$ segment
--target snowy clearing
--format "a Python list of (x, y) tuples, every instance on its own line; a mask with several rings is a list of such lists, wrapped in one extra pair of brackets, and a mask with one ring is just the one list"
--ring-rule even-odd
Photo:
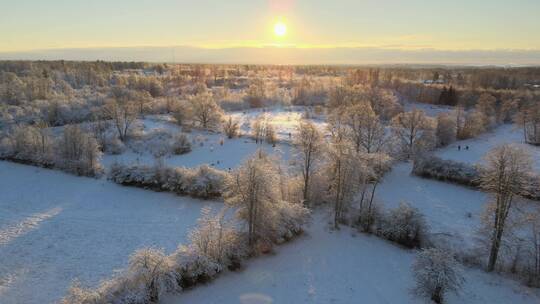
[(73, 279), (79, 278), (83, 284), (96, 284), (102, 279), (111, 277), (115, 270), (126, 266), (130, 254), (141, 247), (150, 246), (164, 248), (166, 252), (171, 252), (182, 242), (200, 215), (201, 207), (208, 206), (219, 208), (223, 203), (198, 201), (193, 199), (116, 185), (109, 181), (78, 177), (54, 171), (0, 161), (0, 262), (0, 300), (1, 304), (30, 303), (50, 303), (61, 299)]
[[(523, 132), (518, 126), (511, 124), (504, 124), (489, 132), (482, 134), (476, 138), (456, 142), (443, 149), (438, 150), (435, 154), (444, 159), (449, 159), (462, 162), (474, 164), (482, 161), (483, 156), (492, 149), (499, 145), (506, 144), (518, 144), (525, 148), (531, 155), (534, 161), (534, 167), (536, 171), (540, 171), (540, 147), (526, 144), (524, 144)], [(461, 150), (458, 150), (458, 146), (461, 146)], [(468, 146), (468, 151), (464, 148)]]
[[(262, 149), (268, 153), (273, 153), (281, 155), (283, 159), (289, 159), (290, 155), (290, 146), (286, 144), (278, 144), (274, 147), (268, 143), (256, 144), (252, 139), (245, 137), (229, 139), (224, 134), (193, 130), (188, 135), (192, 143), (192, 151), (186, 154), (180, 155), (165, 155), (163, 160), (166, 165), (176, 167), (196, 167), (204, 164), (208, 164), (216, 168), (224, 170), (236, 168), (246, 159), (253, 154), (259, 149)], [(102, 163), (107, 169), (115, 162), (127, 164), (144, 164), (151, 165), (155, 164), (155, 157), (150, 150), (157, 145), (163, 144), (158, 142), (156, 143), (148, 143), (140, 149), (144, 150), (136, 152), (129, 148), (123, 153), (119, 155), (104, 154), (102, 158)], [(136, 121), (143, 129), (143, 134), (158, 130), (164, 130), (173, 134), (181, 133), (181, 127), (172, 122), (172, 117), (165, 115), (146, 117), (148, 118)]]
[(486, 193), (462, 186), (419, 177), (411, 175), (412, 163), (398, 163), (384, 178), (377, 191), (377, 198), (387, 207), (397, 207), (402, 200), (419, 209), (426, 219), (432, 234), (451, 241), (455, 246), (471, 245), (479, 224), (479, 218), (485, 204), (487, 197)]
[[(244, 271), (223, 274), (214, 283), (191, 290), (179, 295), (171, 295), (165, 299), (164, 304), (191, 303), (360, 303), (425, 303), (424, 301), (411, 295), (410, 290), (414, 283), (410, 268), (414, 257), (414, 251), (404, 250), (378, 238), (361, 234), (345, 227), (340, 231), (330, 231), (327, 227), (331, 217), (315, 214), (313, 224), (307, 230), (307, 235), (289, 244), (278, 247), (276, 256), (261, 257), (248, 262)], [(538, 303), (540, 299), (536, 291), (525, 287), (516, 282), (494, 275), (487, 274), (479, 270), (468, 269), (465, 276), (467, 281), (460, 295), (449, 294), (448, 303)]]
[[(240, 128), (243, 133), (250, 135), (252, 124), (259, 116), (274, 127), (277, 139), (281, 141), (291, 141), (291, 139), (297, 132), (297, 128), (302, 120), (304, 119), (313, 123), (325, 134), (327, 127), (326, 119), (324, 115), (318, 115), (314, 114), (312, 108), (300, 106), (293, 106), (285, 108), (253, 109), (241, 112), (233, 112), (229, 115), (240, 122)], [(306, 119), (305, 114), (309, 112), (310, 118)]]
[(454, 107), (450, 106), (440, 105), (429, 104), (417, 102), (407, 101), (403, 101), (402, 103), (404, 111), (410, 111), (415, 110), (415, 109), (424, 111), (426, 115), (431, 117), (435, 117), (439, 114), (444, 113), (448, 113), (454, 110)]

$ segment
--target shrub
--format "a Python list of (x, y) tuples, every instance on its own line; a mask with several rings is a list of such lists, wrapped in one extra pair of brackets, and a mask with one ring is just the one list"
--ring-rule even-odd
[(465, 163), (462, 163), (450, 160), (444, 160), (434, 156), (429, 156), (425, 157), (418, 157), (415, 159), (412, 172), (416, 175), (424, 177), (438, 179), (438, 180), (454, 182), (460, 184), (469, 186), (478, 187), (479, 185), (478, 180), (480, 176), (480, 172), (475, 167)]
[(446, 293), (450, 291), (458, 291), (464, 282), (461, 266), (459, 264), (449, 252), (433, 248), (424, 250), (418, 253), (417, 257), (413, 265), (413, 273), (416, 283), (414, 290), (415, 294), (424, 297), (429, 298), (436, 303), (442, 303)]
[(180, 133), (174, 137), (172, 148), (172, 152), (177, 155), (185, 154), (191, 152), (192, 148), (191, 143), (189, 140), (188, 136), (184, 133)]
[(201, 253), (192, 246), (179, 246), (177, 250), (170, 256), (174, 263), (175, 270), (178, 275), (177, 278), (177, 284), (183, 288), (187, 288), (197, 284), (207, 282), (213, 278), (222, 271), (222, 266)]
[(385, 214), (377, 230), (379, 235), (389, 240), (397, 243), (409, 248), (418, 248), (423, 246), (427, 240), (426, 239), (427, 227), (423, 215), (415, 208), (406, 203), (401, 202), (398, 208), (392, 209)]
[(132, 186), (160, 191), (166, 191), (175, 193), (181, 195), (187, 195), (198, 198), (207, 199), (218, 197), (223, 193), (225, 183), (228, 173), (205, 165), (195, 168), (173, 168), (157, 166), (147, 166), (141, 165), (127, 166), (119, 164), (114, 164), (109, 172), (109, 179), (116, 183), (128, 186)]

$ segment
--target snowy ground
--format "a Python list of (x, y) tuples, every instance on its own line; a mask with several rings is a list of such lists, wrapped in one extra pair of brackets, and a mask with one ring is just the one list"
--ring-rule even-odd
[[(488, 199), (488, 194), (471, 188), (435, 180), (418, 177), (411, 174), (412, 163), (397, 163), (385, 177), (377, 192), (377, 198), (386, 206), (395, 208), (402, 200), (416, 207), (424, 214), (432, 232), (437, 236), (451, 241), (453, 246), (466, 246), (471, 245), (480, 222), (480, 216)], [(435, 152), (440, 157), (473, 164), (482, 161), (482, 157), (491, 149), (501, 144), (508, 143), (522, 143), (522, 133), (511, 125), (502, 125), (492, 132), (484, 134), (476, 138), (458, 142)], [(534, 168), (540, 172), (540, 147), (522, 144), (521, 145), (530, 152), (535, 160)], [(536, 202), (524, 201), (537, 206)], [(458, 144), (463, 148), (458, 150)], [(464, 149), (468, 144), (469, 150)]]
[[(231, 303), (371, 303), (427, 303), (411, 295), (410, 290), (414, 283), (410, 269), (414, 258), (414, 252), (397, 247), (383, 240), (361, 234), (346, 228), (339, 231), (329, 231), (327, 228), (330, 217), (316, 213), (312, 226), (308, 228), (307, 235), (289, 244), (277, 248), (277, 255), (257, 258), (247, 263), (245, 270), (235, 273), (227, 273), (218, 278), (214, 283), (198, 287), (185, 293), (168, 297), (163, 303), (167, 304), (188, 303), (226, 304)], [(466, 274), (467, 281), (460, 295), (450, 295), (446, 303), (502, 303), (539, 303), (540, 298), (536, 292), (523, 286), (516, 282), (483, 272), (479, 270), (467, 269)]]
[[(274, 147), (268, 143), (256, 144), (252, 139), (245, 137), (229, 139), (222, 134), (194, 130), (187, 135), (192, 140), (192, 151), (183, 155), (168, 155), (164, 156), (164, 163), (170, 166), (181, 167), (195, 167), (204, 164), (208, 164), (220, 169), (225, 170), (238, 167), (243, 161), (255, 153), (258, 149), (262, 149), (268, 153), (278, 154), (285, 160), (289, 159), (290, 155), (290, 145), (286, 144), (278, 144)], [(132, 163), (147, 164), (151, 165), (155, 163), (155, 158), (150, 150), (160, 144), (159, 142), (153, 143), (146, 143), (146, 147), (141, 147), (141, 151), (135, 151), (129, 148), (123, 153), (119, 155), (104, 155), (102, 159), (102, 163), (107, 169), (115, 162), (128, 164)], [(170, 117), (165, 115), (159, 116), (151, 116), (136, 122), (143, 127), (143, 134), (158, 130), (165, 130), (174, 134), (181, 133), (181, 128), (172, 122)]]
[(455, 246), (471, 246), (480, 221), (480, 215), (483, 210), (487, 197), (486, 193), (458, 185), (415, 176), (411, 174), (412, 163), (398, 163), (384, 178), (377, 190), (376, 198), (386, 207), (397, 207), (400, 202), (406, 202), (419, 209), (424, 215), (433, 235), (451, 242)]
[[(499, 145), (511, 143), (518, 144), (525, 148), (532, 156), (535, 161), (534, 167), (540, 174), (540, 147), (524, 144), (523, 132), (518, 126), (510, 124), (506, 124), (498, 127), (494, 130), (483, 134), (476, 138), (460, 141), (457, 142), (441, 150), (437, 151), (437, 155), (444, 159), (450, 159), (462, 162), (471, 163), (476, 163), (480, 162), (486, 153), (493, 148)], [(461, 146), (461, 150), (458, 150), (458, 146)], [(468, 146), (468, 151), (464, 148)]]
[(203, 206), (221, 207), (222, 203), (205, 202), (178, 196), (116, 185), (108, 181), (72, 176), (60, 172), (5, 162), (0, 163), (0, 304), (25, 303), (50, 303), (61, 298), (74, 278), (79, 278), (84, 284), (94, 284), (113, 275), (113, 271), (126, 265), (130, 254), (143, 246), (154, 246), (163, 248), (168, 252), (173, 251), (177, 245), (185, 240), (186, 233), (195, 223)]
[(404, 101), (403, 104), (404, 111), (411, 111), (416, 109), (424, 111), (426, 115), (427, 115), (431, 117), (436, 117), (438, 114), (450, 112), (454, 110), (454, 107), (442, 105), (435, 105), (423, 103), (416, 102)]
[(255, 109), (239, 112), (233, 112), (229, 115), (240, 122), (241, 131), (246, 134), (250, 134), (252, 124), (259, 116), (269, 122), (268, 123), (274, 127), (278, 140), (285, 141), (290, 141), (297, 132), (297, 129), (301, 120), (304, 119), (304, 115), (307, 110), (310, 114), (310, 118), (308, 120), (315, 124), (322, 132), (326, 132), (327, 126), (325, 115), (315, 115), (310, 108), (299, 106), (293, 106), (289, 107), (283, 108), (259, 109)]

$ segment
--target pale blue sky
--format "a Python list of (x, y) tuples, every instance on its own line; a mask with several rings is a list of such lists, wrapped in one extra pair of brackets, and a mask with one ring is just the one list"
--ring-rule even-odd
[[(7, 52), (54, 48), (157, 46), (185, 45), (217, 48), (237, 46), (259, 46), (274, 45), (304, 47), (318, 47), (363, 46), (407, 49), (430, 48), (449, 50), (478, 49), (540, 49), (540, 0), (455, 0), (451, 1), (427, 0), (267, 0), (153, 0), (0, 0), (0, 52)], [(272, 26), (279, 18), (288, 25), (288, 35), (279, 39), (273, 35)]]

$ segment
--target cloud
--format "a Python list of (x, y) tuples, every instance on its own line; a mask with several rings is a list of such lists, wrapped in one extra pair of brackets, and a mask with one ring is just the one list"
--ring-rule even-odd
[(462, 65), (540, 65), (540, 50), (440, 50), (428, 48), (418, 49), (399, 48), (396, 44), (383, 47), (351, 47), (317, 48), (271, 47), (202, 48), (186, 46), (161, 47), (88, 48), (68, 49), (53, 49), (22, 52), (8, 52), (0, 53), (0, 59), (5, 60), (85, 60), (166, 62), (199, 63), (292, 64), (439, 64)]

